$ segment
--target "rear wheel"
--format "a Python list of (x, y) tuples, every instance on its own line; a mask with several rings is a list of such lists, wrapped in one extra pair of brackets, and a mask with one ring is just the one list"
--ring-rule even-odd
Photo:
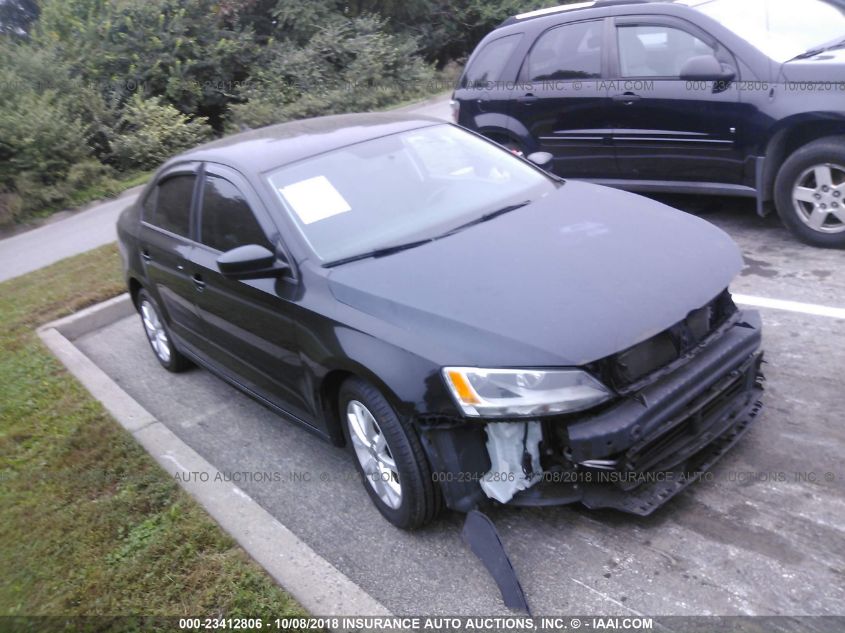
[(419, 527), (433, 520), (442, 505), (439, 488), (433, 483), (432, 474), (415, 429), (400, 419), (383, 395), (373, 386), (357, 378), (351, 378), (342, 385), (339, 397), (339, 410), (343, 418), (344, 432), (367, 491), (378, 510), (386, 519), (399, 528), (408, 529)]
[(775, 188), (775, 196), (778, 212), (785, 225), (801, 240), (811, 245), (830, 248), (845, 247), (845, 137), (833, 137), (811, 143), (792, 154), (785, 162), (778, 175)]
[(177, 350), (174, 345), (156, 302), (144, 289), (138, 293), (137, 303), (143, 326), (149, 343), (157, 359), (163, 367), (172, 372), (180, 372), (191, 366), (190, 361)]

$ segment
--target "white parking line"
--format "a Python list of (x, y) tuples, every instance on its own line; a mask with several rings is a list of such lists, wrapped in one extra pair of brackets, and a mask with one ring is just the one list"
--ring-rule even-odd
[(737, 294), (733, 294), (733, 298), (735, 303), (748, 306), (786, 311), (845, 320), (845, 309), (785, 300), (772, 299), (768, 298)]

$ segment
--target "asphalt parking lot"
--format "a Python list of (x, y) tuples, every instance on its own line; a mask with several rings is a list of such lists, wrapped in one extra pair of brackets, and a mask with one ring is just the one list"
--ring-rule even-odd
[[(491, 510), (535, 614), (660, 615), (842, 615), (845, 611), (845, 471), (842, 467), (845, 434), (840, 397), (845, 376), (845, 320), (799, 313), (764, 309), (767, 404), (754, 429), (715, 467), (712, 480), (697, 483), (651, 517), (639, 518), (613, 512), (593, 512), (579, 507)], [(77, 345), (142, 405), (223, 473), (243, 473), (236, 483), (305, 542), (396, 614), (488, 615), (506, 612), (492, 579), (459, 539), (462, 516), (450, 513), (419, 533), (404, 533), (386, 523), (371, 504), (345, 451), (328, 445), (283, 420), (199, 368), (175, 377), (159, 367), (149, 349), (139, 321), (126, 318), (78, 340)], [(750, 201), (677, 198), (668, 201), (711, 221), (728, 231), (742, 248), (748, 265), (731, 290), (745, 295), (845, 308), (845, 252), (813, 249), (796, 242), (774, 218), (759, 220)]]

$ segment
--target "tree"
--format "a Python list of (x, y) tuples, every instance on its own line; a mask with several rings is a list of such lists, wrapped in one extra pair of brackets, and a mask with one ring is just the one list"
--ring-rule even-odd
[(219, 129), (227, 108), (240, 83), (247, 78), (259, 51), (252, 30), (222, 16), (216, 0), (108, 0), (46, 0), (36, 36), (39, 44), (53, 46), (91, 84), (96, 86), (107, 100), (121, 105), (137, 92), (146, 97), (162, 97), (184, 114), (207, 117)]

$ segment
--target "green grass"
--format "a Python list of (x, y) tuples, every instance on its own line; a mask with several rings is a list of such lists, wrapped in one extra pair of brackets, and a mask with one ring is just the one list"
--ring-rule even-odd
[[(242, 551), (65, 370), (36, 337), (35, 327), (124, 291), (116, 248), (112, 244), (0, 285), (0, 508), (0, 615), (115, 615), (269, 617), (303, 614), (302, 610), (270, 577)], [(44, 621), (45, 629), (55, 630), (54, 625)]]

